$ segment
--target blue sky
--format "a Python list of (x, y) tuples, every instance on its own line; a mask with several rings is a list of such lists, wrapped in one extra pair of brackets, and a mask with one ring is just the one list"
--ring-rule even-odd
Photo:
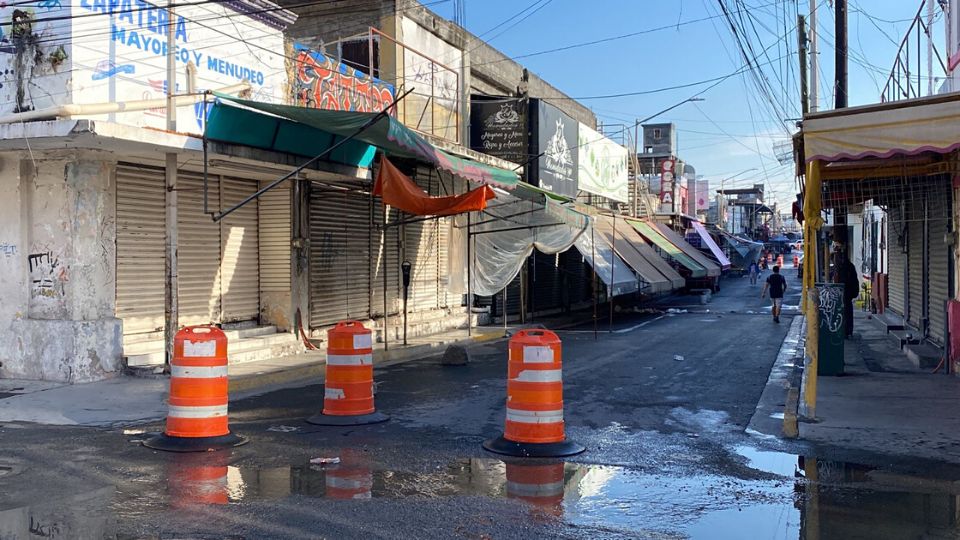
[[(671, 26), (638, 36), (517, 60), (573, 98), (651, 90), (720, 77), (740, 69), (744, 64), (716, 0), (506, 0), (466, 0), (466, 28), (481, 36), (508, 55), (515, 56), (633, 32)], [(746, 169), (757, 168), (726, 183), (738, 187), (764, 182), (782, 204), (790, 204), (795, 190), (792, 169), (776, 162), (773, 145), (788, 140), (788, 131), (795, 131), (794, 121), (783, 122), (781, 118), (796, 119), (800, 117), (796, 23), (796, 13), (809, 14), (809, 4), (804, 0), (746, 0), (757, 35), (750, 36), (773, 89), (768, 100), (762, 97), (747, 72), (730, 78), (704, 93), (705, 102), (685, 104), (655, 120), (676, 122), (679, 132), (679, 154), (711, 182), (711, 189), (718, 189), (721, 177), (730, 177)], [(876, 103), (901, 41), (920, 5), (920, 0), (849, 0), (850, 105)], [(638, 96), (583, 100), (607, 126), (646, 117), (690, 97), (710, 85), (702, 85)], [(818, 0), (820, 48), (820, 109), (833, 107), (834, 8), (828, 0)], [(503, 21), (533, 4), (532, 15), (506, 30)], [(935, 45), (944, 54), (942, 13), (937, 15)], [(453, 2), (431, 6), (439, 14), (452, 18)]]

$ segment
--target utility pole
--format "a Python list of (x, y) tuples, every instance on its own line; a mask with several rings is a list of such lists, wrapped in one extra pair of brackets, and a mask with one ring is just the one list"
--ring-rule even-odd
[(810, 25), (810, 34), (809, 38), (810, 48), (810, 112), (814, 113), (819, 110), (818, 95), (819, 95), (818, 52), (818, 39), (817, 35), (818, 29), (816, 16), (817, 4), (816, 0), (811, 0), (809, 21)]
[[(173, 355), (173, 344), (174, 336), (178, 330), (178, 273), (177, 174), (177, 153), (169, 152), (165, 156), (166, 210), (165, 236), (166, 258), (165, 270), (166, 274), (165, 293), (165, 328), (166, 362), (169, 363)], [(172, 0), (168, 0), (167, 10), (168, 14), (166, 64), (166, 129), (171, 132), (176, 132), (176, 80), (175, 31), (176, 17)]]
[(806, 115), (809, 111), (808, 93), (807, 84), (807, 63), (806, 59), (807, 51), (807, 43), (805, 21), (803, 15), (798, 15), (798, 24), (797, 29), (799, 45), (798, 47), (799, 55), (800, 88), (801, 106), (803, 115)]
[(836, 39), (835, 48), (835, 108), (839, 109), (848, 107), (847, 45), (848, 43), (847, 32), (847, 0), (835, 0), (835, 35)]
[(932, 28), (934, 17), (934, 6), (935, 2), (932, 0), (926, 0), (927, 14), (926, 28), (927, 42), (927, 75), (928, 83), (927, 96), (934, 95), (933, 63), (934, 47), (933, 43)]

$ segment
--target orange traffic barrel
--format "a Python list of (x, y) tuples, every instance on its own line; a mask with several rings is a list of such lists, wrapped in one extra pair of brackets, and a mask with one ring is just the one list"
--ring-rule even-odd
[(521, 330), (509, 342), (506, 420), (503, 436), (485, 441), (482, 446), (490, 451), (506, 455), (530, 457), (554, 457), (574, 455), (584, 451), (585, 447), (566, 440), (563, 413), (563, 401), (561, 351), (561, 341), (556, 334), (547, 330)]
[(793, 254), (793, 265), (794, 267), (798, 267), (799, 265), (799, 256), (795, 254), (794, 256)]
[(560, 463), (541, 465), (531, 465), (506, 463), (506, 490), (508, 497), (523, 500), (558, 517), (562, 514), (562, 503), (564, 496), (564, 464)]
[(248, 442), (245, 438), (232, 434), (228, 426), (228, 408), (227, 337), (219, 328), (212, 326), (194, 326), (181, 329), (174, 337), (174, 348), (171, 369), (166, 426), (164, 434), (143, 441), (145, 446), (160, 450), (181, 452), (208, 451), (237, 446)]
[(783, 265), (783, 255), (781, 254), (777, 256), (777, 265), (781, 267), (782, 269)]
[(229, 452), (207, 452), (203, 453), (179, 454), (167, 467), (168, 492), (171, 506), (177, 508), (191, 508), (197, 505), (224, 505), (229, 503), (228, 470)]
[(375, 410), (374, 397), (372, 332), (357, 321), (342, 321), (328, 331), (324, 395), (324, 406), (321, 413), (306, 420), (311, 424), (340, 426), (369, 424), (387, 421), (388, 417)]

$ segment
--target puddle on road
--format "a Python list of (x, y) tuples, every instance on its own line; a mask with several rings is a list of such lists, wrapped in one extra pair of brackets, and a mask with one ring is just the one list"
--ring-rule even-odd
[(758, 473), (748, 479), (718, 474), (655, 474), (625, 467), (542, 461), (520, 463), (483, 458), (462, 459), (426, 472), (381, 469), (362, 452), (345, 449), (336, 454), (342, 461), (334, 465), (312, 465), (307, 461), (284, 467), (250, 467), (230, 465), (228, 453), (174, 456), (167, 470), (167, 490), (171, 504), (187, 507), (282, 499), (293, 496), (345, 500), (458, 497), (511, 498), (528, 504), (532, 519), (552, 518), (564, 523), (639, 536), (707, 538), (892, 538), (960, 535), (960, 490), (956, 484), (883, 474), (865, 467), (740, 446), (731, 449), (730, 460)]

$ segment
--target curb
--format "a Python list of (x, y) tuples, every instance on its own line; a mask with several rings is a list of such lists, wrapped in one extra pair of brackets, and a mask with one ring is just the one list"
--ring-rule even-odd
[(800, 393), (794, 390), (796, 377), (797, 351), (802, 349), (802, 339), (804, 324), (802, 317), (794, 317), (779, 348), (768, 377), (747, 428), (751, 432), (778, 437), (794, 438), (793, 432), (796, 426), (796, 414), (791, 418), (788, 413), (790, 409), (791, 399), (795, 399)]
[(799, 334), (797, 347), (794, 356), (794, 370), (789, 380), (790, 384), (784, 409), (783, 432), (786, 438), (795, 439), (799, 438), (799, 421), (800, 393), (803, 386), (805, 352), (806, 328), (806, 320), (804, 316), (800, 315), (802, 321)]
[[(263, 388), (280, 386), (311, 379), (318, 383), (323, 383), (326, 365), (325, 360), (319, 358), (317, 361), (284, 369), (240, 375), (229, 378), (229, 390), (232, 400), (236, 394), (238, 399), (249, 397), (250, 393)], [(374, 367), (386, 367), (424, 358), (441, 355), (445, 347), (452, 345), (466, 346), (497, 341), (505, 338), (500, 332), (487, 332), (468, 338), (445, 341), (392, 350), (375, 349), (373, 353)]]

